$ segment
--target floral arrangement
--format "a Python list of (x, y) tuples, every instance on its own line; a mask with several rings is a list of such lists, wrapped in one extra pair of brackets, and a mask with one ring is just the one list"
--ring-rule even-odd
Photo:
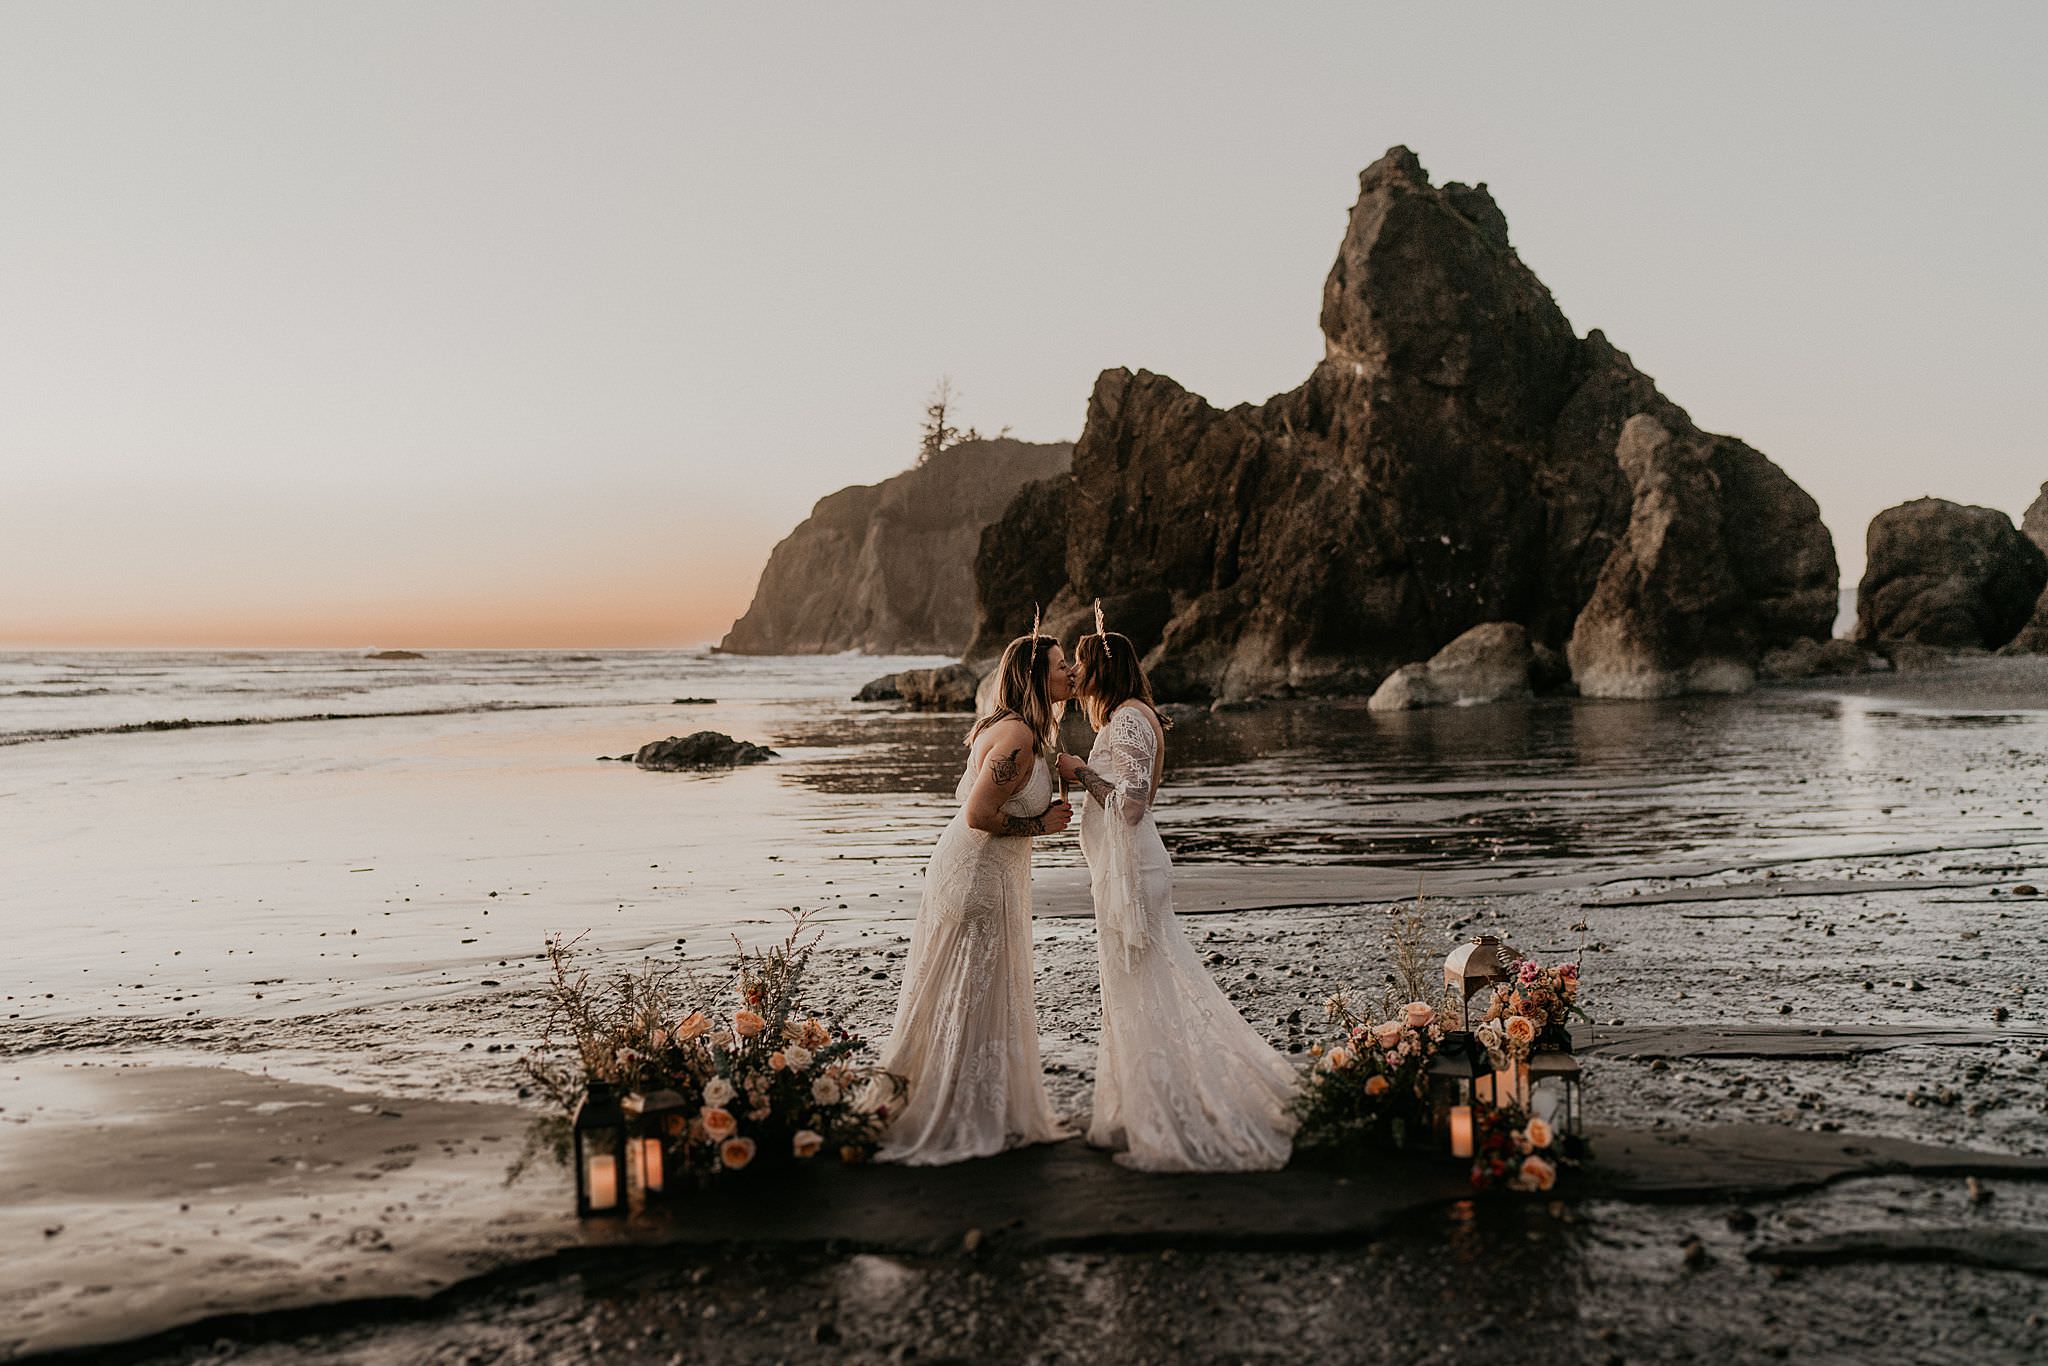
[(1474, 1188), (1544, 1192), (1552, 1189), (1566, 1160), (1559, 1147), (1560, 1138), (1549, 1123), (1539, 1116), (1530, 1116), (1515, 1105), (1479, 1106), (1475, 1116), (1475, 1141), (1471, 1180)]
[(816, 935), (807, 940), (800, 915), (784, 942), (757, 952), (737, 951), (730, 1008), (704, 1009), (708, 993), (682, 965), (647, 964), (597, 982), (575, 963), (575, 941), (550, 940), (550, 1016), (539, 1048), (526, 1061), (527, 1076), (561, 1116), (554, 1146), (565, 1152), (568, 1123), (591, 1083), (607, 1083), (629, 1092), (674, 1091), (685, 1104), (665, 1119), (667, 1167), (703, 1180), (750, 1168), (808, 1161), (828, 1152), (849, 1163), (868, 1160), (905, 1091), (902, 1078), (855, 1060), (869, 1045), (843, 1028), (834, 1028), (800, 1008), (800, 988)]
[(1591, 1019), (1576, 1003), (1579, 987), (1579, 967), (1575, 961), (1544, 968), (1531, 959), (1520, 961), (1514, 980), (1496, 987), (1483, 1020), (1474, 1030), (1498, 1070), (1526, 1060), (1543, 1034), (1563, 1030), (1568, 1018)]
[[(1323, 1007), (1337, 1038), (1309, 1050), (1315, 1059), (1294, 1102), (1297, 1149), (1353, 1156), (1365, 1148), (1438, 1146), (1429, 1066), (1446, 1039), (1445, 1015), (1463, 1020), (1454, 990), (1439, 1008), (1422, 999), (1434, 989), (1420, 889), (1413, 909), (1389, 922), (1387, 989), (1375, 1011), (1361, 1011), (1345, 991), (1332, 996)], [(1477, 1189), (1550, 1190), (1571, 1158), (1565, 1150), (1569, 1140), (1543, 1115), (1528, 1112), (1528, 1060), (1540, 1045), (1570, 1047), (1559, 1035), (1569, 1017), (1588, 1018), (1578, 1005), (1579, 969), (1575, 962), (1546, 967), (1523, 959), (1510, 980), (1496, 987), (1474, 1034), (1487, 1050), (1496, 1077), (1479, 1079), (1471, 1093), (1472, 1183)], [(1467, 1120), (1454, 1110), (1453, 1128)]]
[(1340, 1029), (1339, 1041), (1331, 1046), (1315, 1045), (1310, 1049), (1314, 1062), (1296, 1099), (1295, 1112), (1301, 1123), (1295, 1140), (1300, 1147), (1351, 1150), (1364, 1146), (1403, 1146), (1426, 1141), (1431, 1126), (1427, 1066), (1445, 1033), (1434, 1007), (1419, 1001), (1406, 1003), (1393, 1018), (1373, 1024), (1355, 1014), (1350, 999), (1341, 992), (1325, 1003), (1326, 1017)]

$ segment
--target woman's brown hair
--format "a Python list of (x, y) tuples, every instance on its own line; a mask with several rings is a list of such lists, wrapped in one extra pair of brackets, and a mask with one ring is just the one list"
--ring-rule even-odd
[(1041, 757), (1052, 752), (1062, 709), (1051, 700), (1049, 682), (1052, 652), (1058, 645), (1052, 637), (1026, 635), (1014, 639), (1006, 648), (997, 669), (998, 676), (995, 706), (988, 715), (978, 718), (966, 736), (970, 748), (982, 732), (999, 721), (1013, 717), (1024, 721), (1037, 739), (1036, 750)]
[(1076, 691), (1090, 726), (1099, 731), (1119, 706), (1134, 698), (1152, 707), (1162, 730), (1171, 729), (1171, 720), (1158, 713), (1149, 683), (1131, 639), (1118, 632), (1083, 634), (1076, 643), (1075, 656), (1080, 671)]

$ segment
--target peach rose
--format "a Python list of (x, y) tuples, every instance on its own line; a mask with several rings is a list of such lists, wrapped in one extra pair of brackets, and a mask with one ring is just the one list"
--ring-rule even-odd
[(712, 1024), (701, 1011), (695, 1011), (677, 1024), (673, 1032), (673, 1038), (678, 1043), (688, 1042), (702, 1036), (710, 1030)]
[(1353, 1054), (1347, 1049), (1341, 1046), (1331, 1048), (1323, 1061), (1323, 1065), (1330, 1070), (1340, 1070), (1349, 1066), (1353, 1060)]
[(794, 1156), (800, 1159), (807, 1159), (815, 1156), (822, 1148), (824, 1141), (821, 1135), (809, 1129), (803, 1129), (794, 1134), (792, 1140), (792, 1149)]
[(1391, 1087), (1386, 1075), (1376, 1074), (1368, 1078), (1364, 1088), (1366, 1095), (1376, 1097), (1382, 1095)]
[(806, 1047), (812, 1049), (822, 1048), (830, 1042), (830, 1034), (824, 1025), (814, 1017), (806, 1020), (801, 1027), (799, 1041)]
[(756, 1143), (752, 1138), (736, 1137), (725, 1140), (720, 1147), (720, 1157), (725, 1168), (737, 1170), (743, 1168), (753, 1160), (756, 1152)]
[(787, 1066), (788, 1060), (785, 1052), (779, 1050), (772, 1053), (769, 1058), (769, 1063), (772, 1069), (781, 1070)]
[(1556, 1178), (1556, 1169), (1551, 1163), (1540, 1157), (1532, 1155), (1523, 1160), (1520, 1170), (1520, 1178), (1528, 1187), (1538, 1191), (1548, 1191), (1554, 1186)]
[(759, 1035), (767, 1025), (763, 1017), (751, 1010), (743, 1009), (733, 1015), (733, 1030), (741, 1038), (752, 1038)]
[(1422, 1002), (1413, 1002), (1404, 1007), (1403, 1020), (1407, 1027), (1414, 1029), (1424, 1029), (1434, 1022), (1437, 1014), (1432, 1007)]
[(1535, 1024), (1526, 1017), (1517, 1015), (1506, 1018), (1504, 1026), (1505, 1033), (1511, 1044), (1526, 1045), (1532, 1042), (1536, 1034)]
[(1552, 1143), (1554, 1136), (1551, 1126), (1539, 1116), (1531, 1118), (1526, 1128), (1525, 1135), (1530, 1145), (1536, 1148), (1548, 1148)]
[(1373, 1034), (1380, 1047), (1390, 1050), (1394, 1048), (1401, 1042), (1403, 1027), (1399, 1021), (1388, 1021), (1374, 1027)]
[(706, 1135), (715, 1141), (729, 1138), (736, 1133), (738, 1125), (737, 1119), (727, 1110), (714, 1107), (705, 1107), (700, 1116)]

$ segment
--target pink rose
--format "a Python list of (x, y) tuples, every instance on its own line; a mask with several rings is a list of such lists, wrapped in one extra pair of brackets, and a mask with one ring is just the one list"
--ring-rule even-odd
[(811, 1130), (805, 1129), (797, 1132), (792, 1139), (792, 1154), (799, 1159), (807, 1159), (815, 1156), (822, 1148), (824, 1140), (822, 1136)]
[(1551, 1163), (1540, 1157), (1532, 1155), (1523, 1160), (1520, 1170), (1520, 1177), (1527, 1187), (1539, 1191), (1548, 1191), (1554, 1186), (1556, 1179), (1556, 1169)]
[(729, 1137), (736, 1133), (738, 1125), (736, 1118), (728, 1111), (721, 1108), (707, 1107), (701, 1111), (700, 1117), (706, 1134), (714, 1140), (721, 1140)]
[(1415, 1029), (1426, 1029), (1435, 1019), (1436, 1013), (1432, 1007), (1422, 1002), (1412, 1002), (1404, 1008), (1403, 1021), (1408, 1028)]
[(1392, 1050), (1400, 1043), (1404, 1027), (1397, 1021), (1388, 1021), (1373, 1027), (1373, 1033), (1376, 1041), (1382, 1049)]

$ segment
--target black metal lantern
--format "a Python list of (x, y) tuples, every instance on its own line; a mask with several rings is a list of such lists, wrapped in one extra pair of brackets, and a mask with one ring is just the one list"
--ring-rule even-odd
[[(1560, 1028), (1553, 1027), (1540, 1037), (1527, 1065), (1527, 1078), (1530, 1113), (1545, 1120), (1552, 1128), (1565, 1155), (1576, 1158), (1582, 1156), (1585, 1149), (1581, 1066), (1570, 1051), (1570, 1037)], [(1556, 1041), (1556, 1036), (1562, 1036), (1561, 1047)]]
[(621, 1110), (628, 1124), (628, 1163), (629, 1193), (643, 1202), (663, 1197), (671, 1185), (667, 1153), (686, 1126), (686, 1101), (672, 1089), (659, 1089), (651, 1092), (628, 1094), (621, 1103)]
[(1491, 1083), (1493, 1069), (1487, 1051), (1468, 1030), (1447, 1031), (1427, 1067), (1434, 1128), (1454, 1158), (1469, 1159), (1474, 1155), (1477, 1104), (1481, 1101), (1480, 1083)]
[(618, 1088), (612, 1084), (592, 1081), (572, 1123), (578, 1216), (584, 1217), (624, 1215), (628, 1210), (626, 1185), (627, 1137), (625, 1117), (618, 1101)]
[(1493, 935), (1483, 935), (1452, 950), (1445, 960), (1444, 973), (1445, 994), (1448, 1000), (1456, 1004), (1456, 1029), (1469, 1030), (1468, 1003), (1473, 994), (1509, 981), (1521, 956)]

